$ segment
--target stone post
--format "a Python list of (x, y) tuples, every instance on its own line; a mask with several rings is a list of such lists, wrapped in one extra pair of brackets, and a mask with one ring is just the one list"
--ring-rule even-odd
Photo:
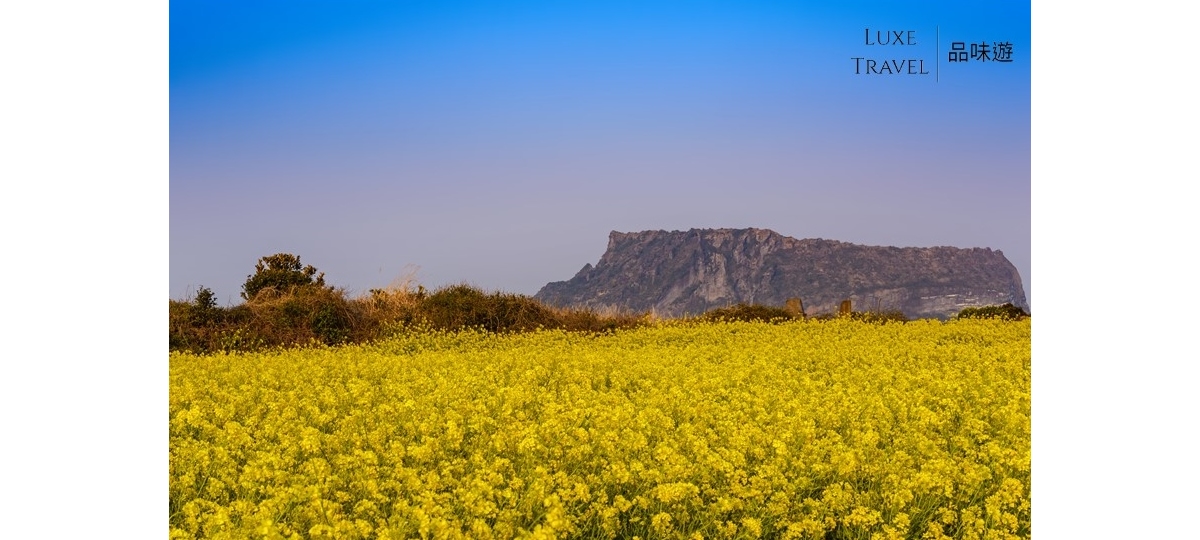
[(785, 309), (793, 318), (804, 318), (805, 316), (802, 301), (799, 297), (791, 297), (786, 300)]

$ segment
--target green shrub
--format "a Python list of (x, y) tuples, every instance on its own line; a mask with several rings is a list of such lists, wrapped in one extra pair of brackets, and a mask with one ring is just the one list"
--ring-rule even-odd
[(600, 314), (588, 309), (568, 309), (556, 309), (555, 312), (559, 327), (566, 330), (593, 333), (606, 333), (621, 329), (635, 328), (643, 325), (650, 320), (649, 314), (616, 313)]
[(488, 318), (487, 295), (480, 290), (468, 285), (463, 284), (444, 287), (435, 291), (420, 303), (419, 314), (437, 329), (455, 329), (471, 327), (483, 328)]
[(811, 318), (822, 321), (843, 318), (865, 322), (880, 324), (897, 322), (903, 323), (912, 320), (900, 310), (869, 310), (867, 311), (853, 311), (846, 313), (839, 313), (837, 312), (817, 314)]
[(497, 292), (489, 296), (489, 322), (485, 329), (498, 332), (528, 331), (540, 328), (551, 328), (560, 326), (560, 322), (555, 313), (535, 299), (523, 295)]
[(347, 299), (343, 290), (326, 287), (309, 286), (294, 288), (289, 292), (281, 294), (275, 291), (261, 290), (245, 307), (248, 312), (242, 326), (251, 329), (269, 345), (282, 345), (301, 344), (315, 341), (331, 345), (355, 340), (361, 334), (369, 334), (369, 331), (359, 333), (362, 308), (361, 304)]
[(710, 310), (699, 317), (703, 320), (748, 321), (755, 321), (778, 322), (792, 320), (796, 317), (786, 309), (753, 304), (740, 303), (729, 307)]
[(463, 284), (444, 287), (430, 294), (420, 302), (418, 310), (421, 317), (435, 328), (451, 330), (466, 328), (478, 328), (493, 332), (526, 331), (538, 328), (550, 328), (559, 327), (561, 322), (554, 311), (532, 298), (524, 295), (496, 292), (488, 294), (477, 288)]
[(215, 293), (210, 289), (201, 285), (199, 288), (193, 301), (193, 305), (199, 310), (206, 311), (211, 310), (217, 307), (217, 303)]
[(286, 253), (278, 253), (273, 255), (260, 258), (257, 264), (255, 273), (248, 276), (243, 286), (242, 298), (248, 301), (253, 299), (263, 290), (272, 289), (278, 293), (286, 294), (298, 287), (311, 286), (324, 287), (324, 273), (318, 273), (317, 269), (311, 265), (303, 266), (298, 256)]
[(331, 301), (321, 302), (316, 305), (310, 321), (311, 328), (318, 339), (327, 344), (336, 344), (346, 342), (350, 340), (353, 327), (353, 321), (349, 307), (343, 298), (342, 301)]
[(872, 311), (852, 312), (847, 316), (853, 320), (875, 323), (906, 322), (910, 319), (900, 310), (882, 310), (878, 311)]
[(169, 306), (169, 346), (171, 350), (181, 349), (204, 350), (204, 345), (224, 322), (226, 311), (217, 306), (214, 292), (201, 285), (192, 301), (170, 301)]
[(1015, 306), (1011, 303), (1006, 303), (1002, 305), (995, 305), (976, 307), (969, 307), (962, 309), (956, 317), (958, 319), (990, 319), (1011, 320), (1015, 321), (1030, 317), (1030, 314), (1023, 309)]

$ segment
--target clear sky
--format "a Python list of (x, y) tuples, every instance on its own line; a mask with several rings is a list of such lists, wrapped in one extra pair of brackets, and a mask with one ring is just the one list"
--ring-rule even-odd
[[(240, 286), (260, 256), (289, 251), (326, 273), (326, 281), (359, 295), (411, 272), (428, 288), (464, 281), (491, 290), (533, 294), (547, 282), (568, 279), (603, 253), (610, 230), (765, 227), (795, 238), (824, 238), (869, 245), (987, 247), (1001, 250), (1018, 269), (1031, 302), (1030, 5), (1005, 3), (785, 2), (170, 2), (170, 295), (182, 299), (204, 284), (225, 304), (239, 303)], [(952, 43), (1012, 43), (1012, 62), (946, 62)], [(911, 60), (929, 75), (856, 73), (875, 61)], [(894, 39), (899, 30), (906, 44), (868, 45), (866, 40)]]

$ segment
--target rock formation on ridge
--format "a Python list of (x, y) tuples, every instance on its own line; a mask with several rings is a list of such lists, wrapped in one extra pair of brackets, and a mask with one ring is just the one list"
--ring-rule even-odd
[(610, 232), (608, 247), (596, 265), (587, 264), (571, 280), (548, 283), (534, 296), (549, 305), (638, 312), (650, 311), (665, 317), (693, 315), (740, 302), (782, 307), (789, 297), (800, 297), (807, 315), (835, 312), (842, 300), (851, 299), (855, 310), (901, 310), (910, 318), (949, 318), (965, 307), (1008, 303), (1029, 310), (1018, 272), (1000, 251), (983, 248), (964, 249), (951, 247), (909, 248), (865, 246), (823, 239), (794, 239), (765, 229), (694, 229), (687, 231)]

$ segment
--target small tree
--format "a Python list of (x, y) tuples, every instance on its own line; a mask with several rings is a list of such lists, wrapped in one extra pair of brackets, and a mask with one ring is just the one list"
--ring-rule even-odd
[(211, 325), (216, 323), (221, 319), (222, 311), (217, 305), (216, 295), (212, 290), (204, 286), (200, 286), (192, 303), (189, 307), (189, 311), (193, 319), (198, 325), (203, 326)]
[(217, 307), (217, 302), (215, 294), (212, 290), (202, 285), (199, 288), (193, 301), (196, 308), (203, 311), (211, 310)]
[(245, 300), (252, 300), (260, 291), (270, 288), (280, 292), (287, 292), (299, 287), (309, 286), (324, 287), (324, 273), (318, 273), (317, 269), (311, 265), (303, 266), (299, 257), (295, 255), (286, 253), (279, 253), (260, 258), (257, 264), (255, 273), (248, 276), (243, 288), (241, 295)]

